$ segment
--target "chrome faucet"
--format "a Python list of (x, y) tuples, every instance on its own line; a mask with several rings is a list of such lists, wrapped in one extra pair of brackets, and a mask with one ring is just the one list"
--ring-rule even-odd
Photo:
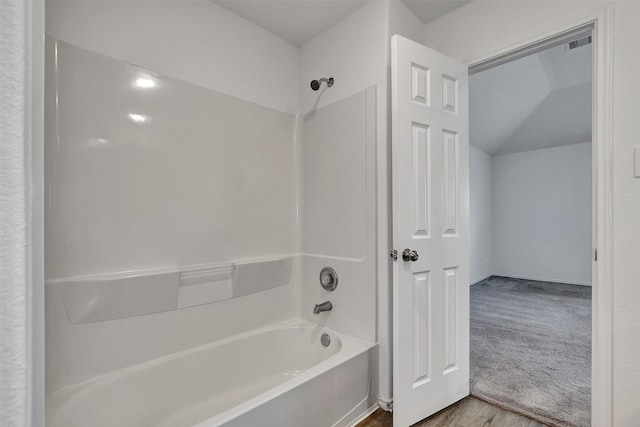
[(328, 311), (332, 310), (332, 304), (329, 300), (320, 304), (316, 304), (313, 310), (313, 314), (318, 314), (325, 311)]

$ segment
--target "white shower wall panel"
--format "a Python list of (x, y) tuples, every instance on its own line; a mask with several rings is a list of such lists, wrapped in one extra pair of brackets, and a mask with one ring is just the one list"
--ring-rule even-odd
[(290, 254), (293, 249), (295, 219), (294, 148), (294, 116), (163, 76), (59, 41), (56, 50), (57, 63), (50, 73), (58, 81), (50, 81), (57, 104), (56, 117), (48, 117), (47, 150), (47, 180), (49, 187), (46, 254), (48, 279), (140, 269), (232, 261)]
[[(302, 118), (304, 139), (301, 145), (302, 181), (301, 214), (303, 249), (301, 272), (302, 282), (302, 315), (309, 320), (370, 342), (376, 342), (375, 204), (376, 87), (371, 87), (309, 113)], [(332, 266), (338, 273), (338, 287), (332, 292), (325, 291), (319, 283), (319, 273), (324, 266)], [(332, 302), (333, 310), (316, 315), (312, 313), (313, 305), (327, 300)]]
[[(304, 140), (301, 147), (302, 159), (302, 200), (303, 252), (309, 254), (358, 259), (363, 259), (366, 252), (367, 210), (367, 186), (373, 183), (367, 183), (367, 165), (367, 150), (376, 150), (373, 145), (367, 145), (367, 130), (367, 93), (363, 91), (319, 109), (313, 111), (302, 118)], [(375, 114), (374, 105), (369, 114)], [(375, 100), (375, 89), (371, 94)], [(372, 128), (369, 132), (374, 133), (376, 128)], [(375, 123), (374, 117), (371, 123)]]
[[(60, 42), (47, 39), (46, 228), (47, 283), (46, 288), (46, 384), (48, 392), (135, 364), (275, 323), (298, 317), (299, 260), (294, 259), (289, 283), (262, 292), (205, 305), (146, 315), (72, 325), (63, 304), (62, 279), (76, 276), (112, 274), (129, 270), (174, 269), (196, 264), (213, 264), (290, 255), (295, 250), (294, 116), (180, 81), (98, 54)], [(149, 302), (158, 295), (148, 293)]]

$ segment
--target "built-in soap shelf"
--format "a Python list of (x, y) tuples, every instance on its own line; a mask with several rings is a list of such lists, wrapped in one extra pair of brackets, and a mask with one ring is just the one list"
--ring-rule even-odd
[(52, 281), (51, 285), (60, 286), (64, 305), (70, 324), (77, 324), (144, 315), (208, 304), (243, 296), (288, 284), (291, 276), (292, 257), (283, 258), (241, 261), (233, 263), (198, 265), (172, 269), (157, 269), (87, 277), (79, 277)]

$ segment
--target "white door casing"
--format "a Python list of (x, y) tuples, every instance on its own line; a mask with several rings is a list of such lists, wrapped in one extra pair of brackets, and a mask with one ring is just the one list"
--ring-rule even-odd
[[(397, 35), (392, 37), (392, 118), (393, 192), (393, 243), (398, 258), (393, 267), (393, 362), (394, 427), (408, 426), (454, 403), (469, 394), (469, 266), (468, 71), (467, 66), (415, 42)], [(417, 261), (403, 261), (404, 249), (415, 250), (418, 254)]]

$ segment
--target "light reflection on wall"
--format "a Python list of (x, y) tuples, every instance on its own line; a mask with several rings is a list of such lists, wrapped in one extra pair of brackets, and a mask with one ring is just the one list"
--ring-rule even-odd
[(135, 113), (131, 113), (128, 115), (131, 120), (137, 123), (143, 123), (147, 121), (148, 120), (147, 116), (140, 114)]
[(145, 89), (154, 88), (156, 85), (155, 81), (151, 78), (147, 77), (140, 77), (136, 79), (135, 84), (137, 87)]

